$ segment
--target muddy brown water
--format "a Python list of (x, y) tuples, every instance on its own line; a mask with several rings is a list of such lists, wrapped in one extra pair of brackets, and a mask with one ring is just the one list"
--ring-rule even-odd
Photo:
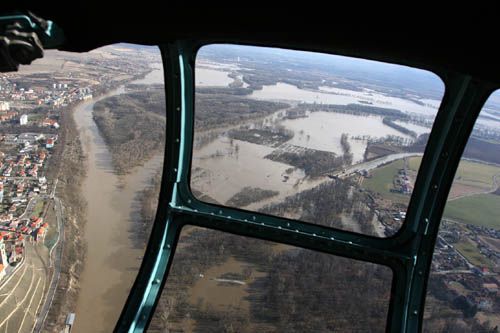
[(144, 250), (135, 246), (134, 220), (138, 220), (138, 193), (148, 185), (152, 177), (161, 166), (163, 156), (157, 155), (142, 166), (135, 169), (126, 176), (117, 176), (113, 170), (110, 153), (92, 117), (94, 103), (104, 98), (122, 93), (122, 87), (106, 95), (79, 105), (74, 114), (84, 151), (88, 158), (87, 167), (87, 174), (82, 186), (82, 193), (88, 205), (84, 236), (87, 244), (87, 254), (82, 274), (80, 278), (80, 292), (75, 311), (76, 317), (72, 332), (112, 332), (137, 273)]

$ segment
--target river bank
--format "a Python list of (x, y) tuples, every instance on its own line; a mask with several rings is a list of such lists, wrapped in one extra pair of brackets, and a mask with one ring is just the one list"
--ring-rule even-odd
[(59, 137), (59, 142), (53, 160), (59, 160), (59, 171), (55, 174), (59, 180), (56, 194), (65, 202), (65, 238), (69, 241), (69, 245), (63, 247), (60, 277), (53, 301), (45, 323), (45, 330), (58, 333), (62, 328), (66, 319), (66, 315), (73, 310), (78, 297), (79, 289), (78, 279), (82, 271), (85, 254), (85, 243), (83, 237), (83, 228), (86, 215), (86, 203), (80, 192), (81, 185), (86, 172), (86, 158), (83, 152), (76, 124), (73, 116), (74, 108), (63, 114), (62, 125)]
[[(86, 175), (79, 190), (86, 201), (86, 221), (83, 231), (83, 237), (86, 244), (87, 253), (83, 269), (79, 278), (79, 295), (75, 307), (76, 319), (73, 328), (73, 332), (107, 332), (112, 331), (127, 297), (141, 262), (144, 248), (136, 239), (138, 235), (137, 223), (140, 219), (140, 192), (149, 186), (153, 177), (161, 167), (163, 162), (163, 153), (158, 153), (138, 167), (123, 175), (118, 175), (113, 165), (109, 148), (100, 133), (92, 114), (95, 103), (112, 96), (120, 95), (125, 91), (122, 86), (96, 99), (80, 104), (74, 111), (74, 117), (82, 144), (83, 153), (87, 156)], [(154, 71), (141, 80), (153, 77), (150, 83), (156, 83), (154, 78), (158, 76)]]

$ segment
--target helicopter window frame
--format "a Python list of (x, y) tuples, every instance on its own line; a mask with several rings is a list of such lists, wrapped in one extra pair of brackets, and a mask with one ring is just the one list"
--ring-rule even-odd
[[(241, 44), (257, 46), (280, 47), (316, 52), (322, 51), (279, 45), (262, 44), (228, 40), (177, 41), (160, 46), (164, 63), (166, 96), (167, 100), (167, 142), (163, 176), (158, 210), (150, 240), (139, 273), (115, 330), (125, 329), (130, 332), (141, 332), (148, 326), (164, 285), (166, 281), (182, 226), (188, 224), (290, 245), (387, 266), (393, 270), (393, 280), (386, 331), (396, 331), (415, 332), (421, 330), (427, 280), (437, 231), (444, 206), (443, 198), (447, 197), (461, 155), (480, 110), (492, 92), (499, 87), (498, 83), (477, 80), (468, 75), (410, 64), (403, 65), (429, 70), (440, 77), (444, 84), (445, 90), (422, 161), (408, 209), (407, 218), (401, 229), (392, 237), (380, 238), (288, 219), (201, 202), (195, 198), (190, 189), (190, 170), (192, 157), (194, 126), (194, 65), (198, 49), (207, 44)], [(339, 55), (360, 56), (338, 52)], [(383, 59), (370, 59), (380, 61), (387, 61)]]
[[(250, 218), (254, 219), (254, 216), (258, 215), (276, 223), (275, 218), (281, 222), (285, 220), (291, 227), (294, 222), (298, 222), (306, 227), (319, 226), (318, 224), (298, 219), (293, 219), (237, 207), (221, 204), (206, 202), (196, 197), (193, 193), (191, 187), (191, 173), (193, 166), (193, 151), (194, 135), (196, 131), (194, 127), (194, 122), (196, 118), (196, 110), (195, 106), (196, 94), (196, 59), (201, 48), (206, 46), (221, 45), (237, 45), (241, 46), (274, 48), (286, 51), (299, 51), (322, 54), (323, 55), (342, 56), (347, 58), (359, 60), (375, 61), (390, 65), (406, 66), (412, 69), (424, 71), (435, 76), (443, 85), (443, 95), (440, 101), (439, 107), (431, 127), (431, 134), (434, 129), (438, 119), (438, 115), (441, 111), (444, 99), (447, 92), (446, 80), (447, 74), (433, 68), (425, 68), (390, 62), (378, 59), (363, 58), (356, 55), (347, 55), (339, 53), (329, 53), (318, 51), (270, 46), (244, 43), (232, 44), (218, 41), (218, 42), (189, 43), (188, 47), (183, 48), (189, 60), (191, 79), (186, 86), (189, 90), (188, 94), (192, 95), (192, 104), (187, 113), (194, 118), (187, 126), (190, 126), (189, 137), (189, 163), (186, 167), (188, 171), (187, 178), (181, 179), (187, 182), (188, 188), (183, 187), (180, 193), (183, 197), (183, 200), (196, 210), (211, 210), (214, 206), (218, 206), (217, 214), (231, 218), (241, 213), (244, 219), (251, 222)], [(416, 231), (418, 226), (407, 217), (395, 234), (385, 237), (379, 237), (365, 233), (352, 231), (334, 227), (324, 227), (327, 229), (339, 232), (344, 232), (352, 235), (369, 237), (371, 239), (380, 239), (393, 241), (401, 237), (406, 238)], [(418, 184), (422, 182), (421, 170), (424, 164), (423, 158), (422, 162), (417, 172), (417, 177), (414, 188), (414, 192), (411, 194), (406, 213), (407, 216), (411, 213), (410, 208), (418, 189)], [(426, 153), (428, 147), (427, 143), (422, 159)]]

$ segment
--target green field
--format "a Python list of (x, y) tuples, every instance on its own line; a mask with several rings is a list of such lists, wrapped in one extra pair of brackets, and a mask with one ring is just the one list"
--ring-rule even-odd
[(500, 167), (470, 161), (462, 160), (459, 165), (458, 169), (455, 176), (455, 182), (460, 183), (466, 185), (480, 187), (489, 189), (492, 184), (493, 176), (500, 173)]
[[(389, 189), (393, 188), (393, 178), (403, 166), (403, 160), (397, 160), (372, 171), (372, 177), (364, 180), (363, 186), (371, 191), (380, 193), (384, 198), (400, 203), (408, 203), (409, 196), (397, 193), (391, 193)], [(454, 184), (461, 184), (475, 187), (486, 190), (491, 188), (493, 181), (493, 176), (500, 173), (500, 167), (481, 163), (463, 160), (460, 164), (455, 176)], [(467, 208), (462, 210), (468, 210), (478, 201), (473, 199), (470, 203), (466, 200), (473, 197), (463, 198), (455, 201), (452, 209), (454, 213), (465, 201)], [(422, 157), (413, 157), (409, 159), (409, 170), (417, 171), (421, 162)], [(488, 202), (495, 201), (496, 206), (497, 201), (490, 197), (481, 207), (485, 204), (488, 207)], [(457, 213), (452, 216), (461, 216), (462, 214)], [(488, 214), (486, 210), (486, 216), (492, 216)]]
[[(372, 177), (368, 178), (363, 181), (363, 187), (370, 190), (381, 194), (384, 198), (395, 202), (408, 204), (410, 197), (411, 196), (398, 193), (389, 192), (392, 187), (393, 189), (393, 180), (399, 169), (403, 169), (403, 159), (397, 160), (374, 170), (371, 172)], [(409, 169), (416, 171), (419, 165), (420, 165), (421, 157), (409, 158)]]
[(493, 263), (487, 258), (481, 254), (475, 244), (468, 240), (464, 240), (453, 245), (455, 248), (474, 265), (480, 267), (484, 267), (493, 268)]
[(56, 227), (54, 226), (50, 227), (49, 226), (47, 233), (45, 237), (44, 244), (49, 250), (54, 246), (58, 238), (58, 232)]
[(32, 216), (35, 216), (40, 217), (43, 211), (44, 205), (44, 201), (42, 200), (43, 201), (38, 201), (35, 206), (33, 210)]
[(34, 122), (43, 120), (46, 116), (47, 115), (41, 114), (29, 114), (28, 119), (30, 122)]
[(413, 157), (409, 158), (409, 168), (412, 170), (416, 171), (420, 168), (421, 160), (422, 162), (422, 157), (420, 156), (418, 157)]
[(455, 220), (465, 223), (499, 229), (500, 227), (500, 196), (492, 194), (479, 194), (467, 197), (466, 197), (451, 201), (446, 204), (445, 210), (443, 216)]

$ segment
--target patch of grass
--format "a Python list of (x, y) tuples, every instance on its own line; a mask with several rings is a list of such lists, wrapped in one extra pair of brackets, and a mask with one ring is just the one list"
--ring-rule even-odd
[(409, 158), (409, 162), (408, 162), (410, 170), (418, 171), (420, 167), (422, 159), (421, 155), (416, 157), (413, 157)]
[(28, 115), (28, 119), (30, 122), (34, 122), (43, 120), (46, 116), (45, 114), (30, 114)]
[(444, 216), (445, 217), (465, 223), (480, 226), (499, 229), (500, 227), (500, 221), (498, 217), (500, 213), (500, 196), (491, 194), (480, 194), (462, 198), (448, 202), (445, 207)]
[(463, 159), (460, 163), (455, 176), (454, 182), (459, 183), (466, 185), (479, 187), (489, 189), (492, 184), (494, 175), (500, 173), (500, 167), (481, 163), (464, 160)]
[(478, 248), (477, 248), (475, 243), (474, 243), (469, 240), (464, 240), (454, 244), (455, 248), (474, 265), (480, 267), (485, 267), (492, 268), (493, 266), (492, 262), (487, 258), (480, 253)]
[(43, 211), (44, 205), (44, 201), (42, 200), (37, 202), (33, 210), (32, 216), (35, 216), (40, 217)]
[[(450, 206), (449, 217), (455, 219), (468, 223), (493, 227), (500, 227), (500, 223), (494, 225), (494, 213), (490, 210), (500, 203), (500, 196), (496, 199), (489, 196), (487, 198), (477, 199), (470, 201), (466, 201), (465, 207), (462, 201), (473, 197), (458, 199), (449, 203), (446, 207)], [(403, 160), (397, 160), (372, 171), (372, 177), (364, 180), (363, 186), (371, 191), (379, 193), (386, 199), (400, 203), (408, 203), (411, 196), (390, 192), (393, 187), (393, 178), (403, 166)], [(485, 190), (491, 188), (494, 174), (500, 174), (500, 167), (485, 164), (471, 161), (462, 160), (456, 173), (454, 183), (477, 187)], [(422, 157), (411, 157), (408, 164), (410, 170), (417, 171), (420, 166)], [(474, 211), (481, 210), (486, 207), (486, 210), (481, 212), (480, 216), (481, 222), (478, 222), (478, 216)], [(478, 201), (483, 201), (476, 207)]]
[[(363, 187), (380, 194), (385, 198), (394, 202), (408, 204), (411, 196), (389, 191), (394, 188), (393, 181), (399, 170), (403, 168), (403, 159), (392, 162), (386, 165), (372, 171), (372, 177), (368, 178), (363, 181)], [(420, 164), (421, 157), (409, 158), (409, 168), (415, 170), (416, 170)]]
[(466, 295), (470, 294), (470, 291), (467, 289), (460, 283), (456, 281), (450, 281), (448, 286), (452, 289), (457, 292), (461, 295)]
[(54, 246), (57, 240), (59, 234), (56, 227), (54, 226), (50, 226), (45, 237), (44, 244), (49, 250)]

